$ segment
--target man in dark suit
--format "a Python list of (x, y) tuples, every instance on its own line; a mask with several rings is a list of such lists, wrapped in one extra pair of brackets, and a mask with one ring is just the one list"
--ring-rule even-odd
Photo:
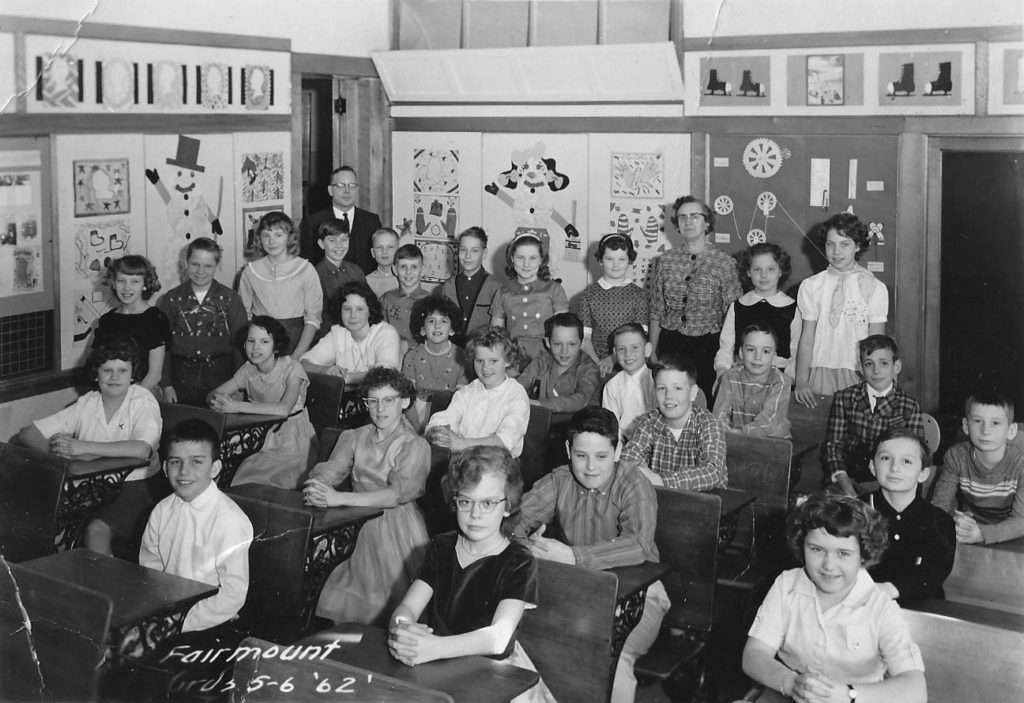
[(357, 265), (366, 273), (374, 271), (378, 267), (371, 255), (371, 241), (373, 233), (382, 226), (379, 216), (375, 213), (355, 207), (358, 193), (359, 183), (357, 175), (352, 167), (344, 165), (331, 172), (329, 191), (332, 201), (332, 207), (313, 213), (304, 219), (300, 228), (300, 255), (315, 265), (323, 258), (324, 252), (317, 244), (317, 230), (324, 221), (336, 217), (349, 225), (349, 246), (345, 259)]

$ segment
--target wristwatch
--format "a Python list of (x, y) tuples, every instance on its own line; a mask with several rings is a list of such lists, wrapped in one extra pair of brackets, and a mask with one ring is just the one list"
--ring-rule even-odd
[(848, 688), (848, 696), (851, 701), (855, 701), (857, 698), (857, 692), (852, 684), (847, 684)]

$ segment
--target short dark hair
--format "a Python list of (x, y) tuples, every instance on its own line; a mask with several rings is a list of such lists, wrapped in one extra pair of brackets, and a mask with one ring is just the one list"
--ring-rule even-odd
[(144, 300), (149, 300), (155, 292), (159, 291), (161, 287), (156, 270), (152, 263), (144, 256), (130, 254), (111, 261), (108, 266), (112, 283), (118, 273), (126, 275), (139, 275), (143, 277), (143, 288), (141, 296)]
[(690, 203), (698, 203), (702, 208), (706, 225), (705, 234), (715, 231), (715, 213), (704, 201), (691, 195), (687, 195), (678, 198), (673, 202), (670, 220), (678, 229), (678, 210), (682, 205)]
[(746, 326), (743, 330), (740, 336), (740, 346), (742, 347), (748, 334), (753, 333), (765, 333), (771, 336), (776, 346), (778, 345), (778, 334), (773, 326), (764, 322), (759, 321), (756, 321)]
[(869, 227), (854, 214), (843, 212), (834, 215), (819, 225), (818, 237), (823, 247), (826, 243), (828, 232), (834, 229), (841, 236), (852, 239), (858, 247), (855, 257), (858, 261), (869, 247), (870, 237)]
[(471, 362), (475, 357), (475, 348), (482, 347), (490, 349), (501, 348), (506, 361), (510, 368), (518, 368), (521, 356), (518, 346), (509, 333), (504, 327), (490, 326), (482, 326), (476, 330), (466, 346), (467, 356)]
[(966, 399), (964, 407), (964, 418), (968, 417), (974, 405), (982, 405), (1002, 408), (1006, 413), (1009, 422), (1014, 422), (1015, 412), (1015, 407), (1012, 400), (1000, 393), (991, 391), (986, 391), (973, 394)]
[(792, 273), (791, 258), (785, 250), (774, 242), (760, 242), (740, 251), (737, 258), (737, 265), (739, 276), (743, 285), (749, 289), (753, 289), (753, 284), (750, 278), (749, 273), (753, 258), (757, 256), (767, 254), (772, 256), (778, 265), (780, 274), (778, 285), (780, 289)]
[(331, 180), (333, 180), (333, 176), (337, 175), (343, 172), (348, 172), (357, 177), (358, 180), (358, 175), (353, 167), (346, 164), (334, 169), (331, 173)]
[(348, 223), (338, 218), (332, 217), (323, 221), (319, 226), (316, 233), (317, 239), (321, 241), (329, 236), (348, 236), (350, 233)]
[(811, 497), (791, 514), (786, 529), (787, 545), (791, 553), (800, 563), (804, 563), (803, 547), (806, 535), (819, 527), (834, 537), (854, 537), (859, 545), (863, 566), (868, 567), (878, 562), (888, 545), (888, 534), (885, 519), (870, 506), (856, 498), (830, 494), (819, 494)]
[(486, 232), (482, 227), (476, 226), (472, 226), (460, 232), (458, 239), (459, 243), (465, 237), (473, 237), (478, 239), (486, 250), (488, 243), (488, 236)]
[(107, 339), (93, 346), (90, 352), (87, 363), (89, 370), (92, 375), (91, 382), (95, 387), (97, 379), (96, 375), (100, 366), (109, 361), (114, 360), (126, 361), (132, 365), (132, 383), (141, 380), (140, 356), (140, 350), (134, 338), (126, 334), (119, 334)]
[(629, 322), (618, 326), (611, 332), (609, 340), (611, 342), (610, 346), (614, 347), (616, 338), (620, 335), (624, 334), (633, 333), (641, 335), (646, 344), (649, 340), (649, 336), (647, 331), (641, 323)]
[(921, 455), (922, 467), (927, 467), (931, 465), (932, 456), (929, 448), (924, 438), (917, 433), (905, 427), (894, 427), (886, 430), (878, 437), (874, 444), (872, 458), (876, 455), (880, 447), (884, 442), (897, 439), (906, 439), (911, 440), (917, 443)]
[(220, 458), (220, 437), (214, 427), (204, 420), (196, 418), (189, 418), (179, 422), (166, 432), (162, 440), (160, 455), (165, 459), (171, 446), (178, 443), (189, 442), (201, 443), (207, 446), (214, 461)]
[(272, 317), (264, 315), (257, 315), (252, 317), (245, 327), (245, 332), (242, 338), (243, 344), (250, 328), (257, 327), (264, 329), (271, 337), (273, 341), (273, 351), (275, 358), (287, 355), (290, 347), (290, 340), (287, 332), (281, 322)]
[(338, 307), (338, 319), (342, 321), (342, 326), (344, 326), (341, 308), (348, 296), (355, 295), (362, 297), (368, 306), (368, 322), (371, 326), (384, 321), (383, 311), (380, 301), (368, 284), (362, 281), (348, 281), (338, 291), (335, 297)]
[(569, 312), (557, 313), (545, 320), (544, 325), (545, 338), (550, 339), (553, 333), (554, 327), (558, 327), (571, 328), (576, 330), (581, 341), (584, 336), (584, 326), (582, 321), (575, 313)]
[(458, 304), (441, 294), (435, 294), (419, 299), (414, 302), (410, 316), (410, 331), (417, 342), (423, 342), (425, 338), (421, 331), (425, 323), (427, 317), (435, 313), (443, 315), (451, 321), (453, 332), (461, 322), (462, 314)]
[(696, 384), (698, 379), (696, 365), (690, 357), (676, 352), (659, 355), (658, 361), (653, 368), (653, 377), (656, 381), (658, 376), (662, 371), (673, 370), (687, 374), (692, 384)]
[(202, 251), (214, 254), (218, 263), (221, 261), (223, 251), (221, 246), (217, 242), (210, 238), (206, 237), (200, 237), (193, 239), (186, 247), (186, 263), (194, 251)]
[(389, 387), (398, 392), (401, 397), (413, 400), (416, 396), (416, 389), (412, 380), (402, 374), (399, 370), (390, 367), (374, 366), (367, 371), (363, 381), (361, 390), (364, 397), (369, 391), (378, 388)]
[(606, 408), (596, 407), (586, 407), (577, 412), (571, 417), (567, 432), (568, 441), (571, 448), (577, 434), (592, 433), (600, 435), (610, 440), (613, 447), (618, 446), (619, 432), (619, 423), (615, 414)]
[(401, 260), (418, 260), (422, 263), (424, 259), (422, 251), (416, 244), (405, 244), (398, 248), (395, 254), (394, 259), (395, 263)]
[(899, 359), (899, 353), (897, 344), (893, 338), (883, 334), (877, 334), (866, 337), (858, 342), (858, 349), (860, 358), (862, 359), (881, 349), (885, 349), (890, 351), (894, 361)]
[(519, 511), (523, 487), (523, 483), (519, 460), (515, 457), (503, 446), (479, 445), (468, 448), (450, 462), (446, 475), (442, 479), (441, 486), (446, 501), (454, 510), (454, 500), (460, 491), (478, 484), (485, 473), (492, 473), (504, 476), (506, 480), (505, 498), (509, 516), (503, 518), (501, 526), (502, 535), (509, 536)]
[(614, 251), (623, 250), (627, 252), (628, 262), (633, 263), (637, 258), (637, 253), (631, 238), (625, 234), (617, 233), (605, 234), (599, 241), (595, 257), (598, 262), (602, 260), (607, 251), (611, 250)]

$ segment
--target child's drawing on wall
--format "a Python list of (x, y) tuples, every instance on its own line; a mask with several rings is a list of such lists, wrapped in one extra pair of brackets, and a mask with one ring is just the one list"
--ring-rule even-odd
[(528, 233), (538, 236), (549, 254), (552, 278), (561, 278), (561, 265), (568, 251), (581, 252), (580, 234), (573, 223), (575, 219), (575, 201), (568, 203), (570, 210), (567, 215), (557, 209), (554, 194), (565, 189), (570, 184), (568, 175), (558, 172), (555, 158), (545, 157), (546, 147), (543, 142), (538, 142), (531, 148), (511, 153), (511, 168), (498, 174), (495, 181), (484, 187), (485, 191), (497, 197), (512, 209), (515, 228), (513, 236)]

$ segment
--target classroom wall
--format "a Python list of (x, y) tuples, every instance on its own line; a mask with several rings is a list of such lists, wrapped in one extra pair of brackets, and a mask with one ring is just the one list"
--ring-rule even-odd
[(5, 14), (37, 18), (78, 21), (89, 12), (88, 22), (120, 25), (272, 37), (292, 39), (292, 52), (357, 57), (368, 57), (371, 52), (390, 48), (391, 35), (390, 2), (386, 0), (214, 0), (175, 0), (171, 2), (156, 2), (152, 0), (61, 0), (57, 2), (40, 2), (36, 0), (3, 0), (0, 9)]
[(968, 3), (963, 0), (858, 0), (773, 0), (769, 3), (759, 0), (685, 0), (682, 4), (684, 37), (737, 37), (767, 35), (819, 34), (828, 43), (827, 33), (834, 32), (940, 29), (951, 27), (981, 27), (1023, 23), (1024, 19), (1024, 5), (1017, 0), (986, 0)]

